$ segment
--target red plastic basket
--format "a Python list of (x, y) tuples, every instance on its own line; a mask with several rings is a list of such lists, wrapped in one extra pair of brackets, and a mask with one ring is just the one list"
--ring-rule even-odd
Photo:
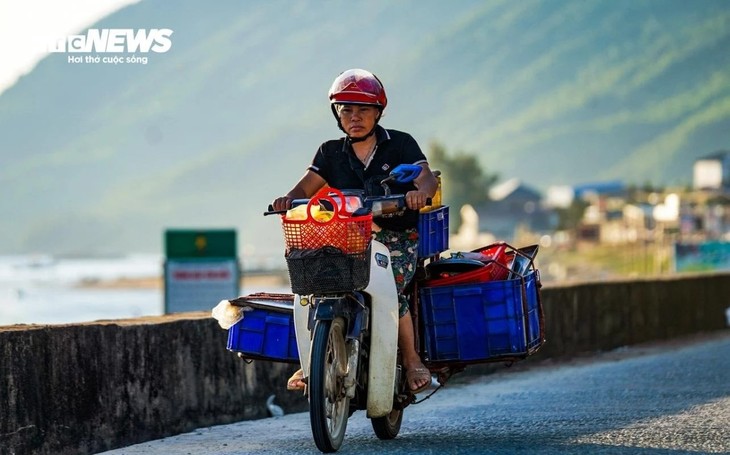
[(508, 276), (510, 268), (511, 257), (508, 253), (508, 245), (503, 242), (499, 242), (472, 251), (479, 253), (483, 256), (482, 262), (487, 263), (486, 267), (489, 268), (491, 280), (505, 280)]
[[(300, 249), (317, 249), (327, 246), (335, 247), (348, 254), (365, 252), (370, 245), (372, 228), (372, 215), (354, 216), (346, 209), (346, 199), (342, 192), (333, 188), (324, 188), (309, 200), (306, 211), (308, 217), (303, 220), (288, 219), (282, 215), (282, 223), (287, 250)], [(333, 209), (333, 217), (326, 221), (321, 221), (314, 218), (311, 211), (313, 206), (318, 205), (323, 201), (328, 201)], [(341, 204), (336, 203), (335, 198), (340, 198)]]
[(481, 262), (485, 263), (484, 267), (478, 268), (470, 271), (441, 276), (426, 281), (426, 286), (430, 287), (441, 286), (447, 286), (459, 284), (481, 283), (489, 281), (505, 280), (508, 277), (509, 271), (510, 256), (508, 250), (509, 245), (503, 242), (499, 242), (471, 251), (474, 253), (479, 253)]

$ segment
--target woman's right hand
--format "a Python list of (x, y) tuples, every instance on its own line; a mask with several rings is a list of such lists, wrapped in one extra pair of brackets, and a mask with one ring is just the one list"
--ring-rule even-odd
[(295, 199), (303, 199), (308, 198), (315, 193), (327, 183), (321, 176), (310, 170), (309, 169), (297, 184), (284, 196), (278, 198), (273, 201), (272, 206), (276, 211), (290, 210), (292, 203)]
[(291, 207), (292, 202), (292, 198), (287, 196), (283, 196), (278, 198), (273, 201), (272, 206), (274, 211), (278, 211), (289, 210)]

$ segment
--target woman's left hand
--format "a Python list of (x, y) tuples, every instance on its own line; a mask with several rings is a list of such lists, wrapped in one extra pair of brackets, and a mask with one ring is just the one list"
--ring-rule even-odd
[(426, 206), (427, 200), (429, 196), (425, 192), (418, 190), (414, 190), (407, 193), (405, 198), (407, 207), (413, 210), (419, 210)]

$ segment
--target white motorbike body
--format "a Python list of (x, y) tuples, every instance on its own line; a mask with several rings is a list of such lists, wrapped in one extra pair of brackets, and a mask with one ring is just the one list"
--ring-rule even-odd
[[(371, 418), (388, 415), (392, 410), (396, 376), (398, 332), (398, 297), (391, 265), (389, 249), (381, 243), (373, 240), (371, 248), (370, 282), (363, 292), (370, 295), (372, 304), (370, 314), (370, 341), (367, 407), (367, 416)], [(296, 295), (294, 303), (294, 320), (298, 350), (304, 377), (309, 377), (311, 333), (308, 329), (309, 306), (300, 304), (301, 297)]]

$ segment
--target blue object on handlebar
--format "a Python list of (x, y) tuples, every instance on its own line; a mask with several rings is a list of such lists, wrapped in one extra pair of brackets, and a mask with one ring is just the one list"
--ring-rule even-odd
[(390, 173), (389, 176), (395, 181), (402, 184), (409, 183), (415, 180), (419, 176), (422, 169), (421, 165), (407, 164), (400, 164), (393, 169)]

